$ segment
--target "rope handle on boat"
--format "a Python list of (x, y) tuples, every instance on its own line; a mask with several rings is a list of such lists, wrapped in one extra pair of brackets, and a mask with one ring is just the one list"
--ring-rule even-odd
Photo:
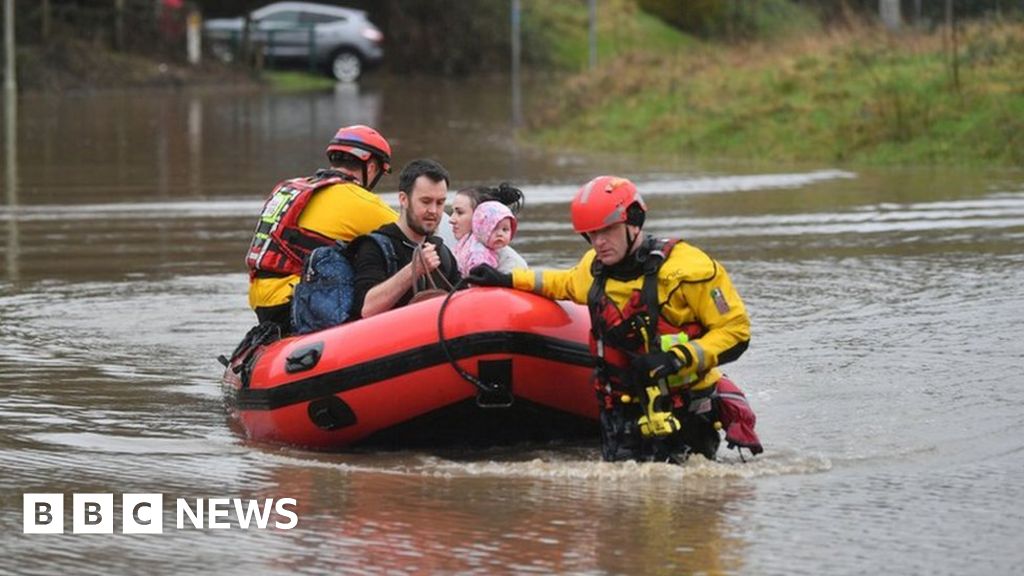
[[(451, 298), (466, 282), (464, 277), (458, 281), (444, 299), (438, 313), (438, 328), (439, 342), (448, 361), (460, 376), (478, 389), (477, 404), (482, 407), (506, 407), (512, 404), (513, 397), (502, 385), (495, 383), (488, 383), (471, 374), (460, 365), (452, 354), (445, 339), (443, 322), (444, 314)], [(504, 393), (508, 398), (508, 403), (485, 403), (481, 401), (481, 395), (485, 394), (492, 395), (498, 393)]]
[(450, 293), (456, 289), (442, 272), (438, 274), (446, 288), (440, 287), (434, 278), (433, 272), (427, 270), (426, 258), (423, 254), (423, 243), (419, 243), (414, 249), (412, 262), (413, 266), (413, 289), (414, 297), (419, 291), (419, 274), (417, 268), (423, 267), (423, 274), (426, 278), (425, 287), (423, 290), (443, 290)]

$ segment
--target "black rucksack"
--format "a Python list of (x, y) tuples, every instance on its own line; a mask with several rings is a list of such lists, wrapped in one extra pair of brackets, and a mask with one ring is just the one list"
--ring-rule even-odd
[[(295, 334), (306, 334), (339, 325), (351, 319), (353, 315), (355, 270), (351, 261), (354, 257), (358, 238), (351, 243), (338, 242), (334, 245), (319, 247), (312, 251), (306, 261), (299, 284), (294, 289), (291, 311), (292, 326)], [(385, 257), (389, 277), (397, 271), (397, 256), (389, 238), (382, 234), (374, 232), (366, 235), (377, 243)]]

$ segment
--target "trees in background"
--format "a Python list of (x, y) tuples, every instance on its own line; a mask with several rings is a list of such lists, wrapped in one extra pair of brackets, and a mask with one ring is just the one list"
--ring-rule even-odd
[[(510, 0), (316, 0), (325, 3), (365, 10), (385, 34), (386, 66), (394, 72), (413, 71), (457, 75), (507, 69), (510, 51)], [(72, 38), (127, 51), (158, 54), (168, 58), (184, 58), (184, 47), (169, 38), (175, 29), (169, 6), (180, 6), (179, 18), (190, 5), (198, 8), (205, 18), (238, 16), (264, 5), (272, 0), (16, 0), (19, 44), (44, 44)], [(855, 19), (877, 17), (880, 0), (598, 0), (598, 11), (612, 11), (625, 5), (644, 10), (684, 32), (707, 38), (742, 39), (767, 38), (795, 29), (840, 24)], [(567, 35), (566, 30), (586, 27), (587, 0), (523, 0), (523, 61), (538, 64), (553, 62), (552, 53)], [(946, 21), (947, 2), (953, 2), (957, 19), (1024, 12), (1024, 0), (901, 0), (901, 13), (905, 21), (940, 26)]]
[[(809, 15), (826, 25), (842, 25), (856, 19), (876, 19), (879, 12), (879, 0), (636, 0), (641, 8), (686, 32), (707, 38), (746, 38), (771, 36), (788, 28), (805, 24)], [(900, 13), (904, 21), (928, 26), (941, 25), (946, 19), (947, 10), (951, 5), (959, 18), (975, 18), (996, 15), (1019, 14), (1024, 10), (1024, 0), (900, 0)]]

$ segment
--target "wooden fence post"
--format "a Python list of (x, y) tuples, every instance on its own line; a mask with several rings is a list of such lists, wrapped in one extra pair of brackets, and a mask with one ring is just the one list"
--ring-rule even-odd
[(40, 8), (41, 14), (41, 38), (44, 42), (48, 40), (50, 35), (51, 19), (50, 21), (51, 15), (50, 0), (41, 0)]
[(114, 48), (119, 51), (124, 50), (124, 0), (114, 0)]
[(186, 49), (187, 61), (192, 65), (198, 65), (201, 60), (201, 16), (198, 9), (190, 8), (186, 18)]

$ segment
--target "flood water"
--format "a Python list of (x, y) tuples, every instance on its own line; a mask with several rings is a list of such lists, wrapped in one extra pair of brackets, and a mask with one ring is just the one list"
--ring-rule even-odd
[[(510, 128), (507, 84), (373, 79), (367, 85), (314, 94), (277, 94), (230, 86), (204, 90), (105, 92), (20, 98), (16, 171), (5, 162), (0, 231), (0, 572), (25, 574), (194, 573), (244, 574), (339, 573), (490, 573), (1020, 574), (1024, 563), (1018, 538), (1024, 527), (1024, 297), (1024, 172), (968, 172), (945, 169), (852, 170), (833, 166), (727, 166), (667, 158), (541, 153), (516, 145)], [(454, 454), (423, 452), (325, 454), (249, 443), (229, 426), (222, 404), (216, 355), (229, 351), (252, 323), (242, 259), (262, 198), (279, 179), (309, 173), (322, 164), (322, 148), (339, 124), (373, 123), (393, 141), (397, 167), (418, 156), (435, 156), (451, 170), (455, 187), (508, 180), (523, 186), (528, 200), (514, 245), (535, 266), (569, 266), (587, 247), (568, 227), (568, 201), (577, 186), (599, 173), (617, 173), (637, 180), (651, 207), (650, 232), (682, 235), (726, 264), (750, 311), (754, 333), (749, 351), (726, 370), (749, 395), (767, 452), (745, 463), (724, 449), (721, 463), (695, 459), (683, 465), (600, 463), (597, 445), (529, 445)], [(294, 529), (176, 529), (176, 498), (295, 498), (298, 524)], [(124, 493), (162, 493), (165, 503), (163, 535), (122, 535), (119, 515), (111, 535), (71, 534), (73, 493), (110, 493), (119, 507)], [(65, 494), (64, 535), (23, 534), (22, 506), (24, 493)], [(378, 189), (394, 192), (394, 173)]]

